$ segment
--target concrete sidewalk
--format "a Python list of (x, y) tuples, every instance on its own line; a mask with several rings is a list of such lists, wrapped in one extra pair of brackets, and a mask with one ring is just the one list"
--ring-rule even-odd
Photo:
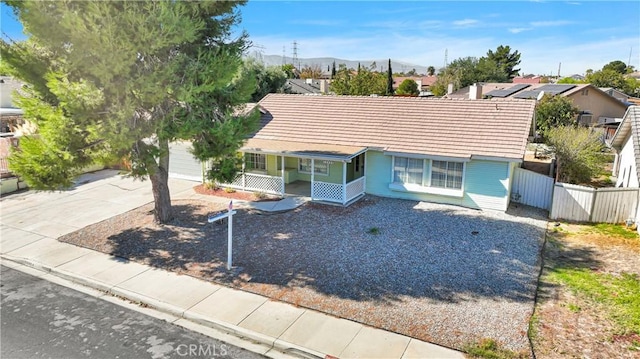
[[(18, 267), (24, 265), (38, 270), (45, 275), (59, 277), (138, 303), (167, 314), (166, 319), (184, 327), (201, 331), (211, 330), (211, 336), (274, 358), (296, 356), (300, 357), (381, 358), (464, 358), (462, 353), (404, 336), (284, 303), (270, 300), (269, 298), (133, 262), (124, 259), (57, 241), (58, 236), (148, 203), (152, 199), (149, 182), (137, 182), (103, 173), (87, 178), (75, 190), (56, 193), (26, 193), (2, 199), (0, 205), (2, 210), (0, 248), (3, 263)], [(171, 180), (173, 198), (196, 198), (192, 182)], [(237, 338), (245, 338), (240, 344)]]

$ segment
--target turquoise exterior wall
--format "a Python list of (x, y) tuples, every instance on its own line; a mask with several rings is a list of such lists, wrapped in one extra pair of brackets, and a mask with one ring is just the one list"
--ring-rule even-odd
[[(514, 165), (507, 162), (473, 160), (465, 164), (465, 172), (463, 188), (464, 192), (463, 198), (432, 194), (397, 191), (389, 189), (392, 178), (392, 157), (385, 155), (379, 151), (366, 151), (366, 193), (387, 197), (398, 198), (457, 205), (479, 209), (491, 209), (505, 211), (507, 207), (510, 184), (510, 168)], [(428, 163), (426, 168), (428, 172)]]
[(510, 184), (510, 170), (511, 164), (507, 162), (487, 161), (478, 161), (472, 160), (466, 164), (465, 187), (464, 200), (463, 205), (474, 208), (489, 209), (506, 211), (508, 204)]

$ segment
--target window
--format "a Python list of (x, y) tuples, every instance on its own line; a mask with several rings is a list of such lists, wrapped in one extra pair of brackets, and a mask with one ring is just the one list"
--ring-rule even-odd
[(579, 124), (585, 125), (587, 125), (591, 124), (592, 120), (592, 115), (590, 112), (584, 111), (579, 114), (579, 120), (578, 118)]
[(448, 188), (453, 189), (462, 189), (463, 162), (436, 161), (432, 161), (431, 182), (432, 187)]
[(424, 162), (422, 159), (418, 159), (403, 157), (394, 157), (394, 182), (400, 183), (411, 184), (415, 184), (422, 185)]
[[(314, 160), (314, 174), (326, 175), (330, 174), (329, 173), (329, 161), (323, 160)], [(311, 173), (311, 165), (312, 159), (304, 159), (300, 158), (299, 161), (299, 165), (298, 170), (302, 173)]]
[(245, 157), (245, 168), (251, 170), (266, 170), (266, 154), (247, 153)]

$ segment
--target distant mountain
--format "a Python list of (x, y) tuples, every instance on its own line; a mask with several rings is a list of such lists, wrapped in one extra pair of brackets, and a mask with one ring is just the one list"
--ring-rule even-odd
[[(349, 68), (357, 69), (359, 62), (362, 67), (370, 67), (375, 61), (375, 71), (387, 71), (388, 59), (364, 60), (348, 60), (330, 57), (324, 57), (322, 58), (298, 58), (298, 63), (293, 64), (300, 67), (319, 65), (323, 72), (330, 72), (332, 63), (335, 61), (337, 70), (340, 64), (344, 64)], [(284, 63), (293, 63), (293, 58), (285, 56), (283, 62), (283, 56), (279, 55), (262, 55), (254, 53), (250, 56), (257, 58), (257, 61), (261, 59), (265, 66), (270, 66), (281, 65)], [(420, 74), (426, 74), (427, 70), (427, 66), (423, 66), (402, 62), (392, 60), (391, 64), (393, 73), (404, 72), (408, 72), (414, 69)]]

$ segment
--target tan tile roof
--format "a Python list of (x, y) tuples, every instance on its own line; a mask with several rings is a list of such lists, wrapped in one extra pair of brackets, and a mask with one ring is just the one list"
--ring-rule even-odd
[(472, 156), (486, 156), (519, 160), (523, 158), (535, 105), (533, 100), (460, 100), (408, 97), (317, 96), (270, 94), (258, 102), (265, 112), (261, 119), (261, 129), (252, 137), (256, 139), (378, 148), (392, 152), (401, 152), (437, 156), (468, 158)]

